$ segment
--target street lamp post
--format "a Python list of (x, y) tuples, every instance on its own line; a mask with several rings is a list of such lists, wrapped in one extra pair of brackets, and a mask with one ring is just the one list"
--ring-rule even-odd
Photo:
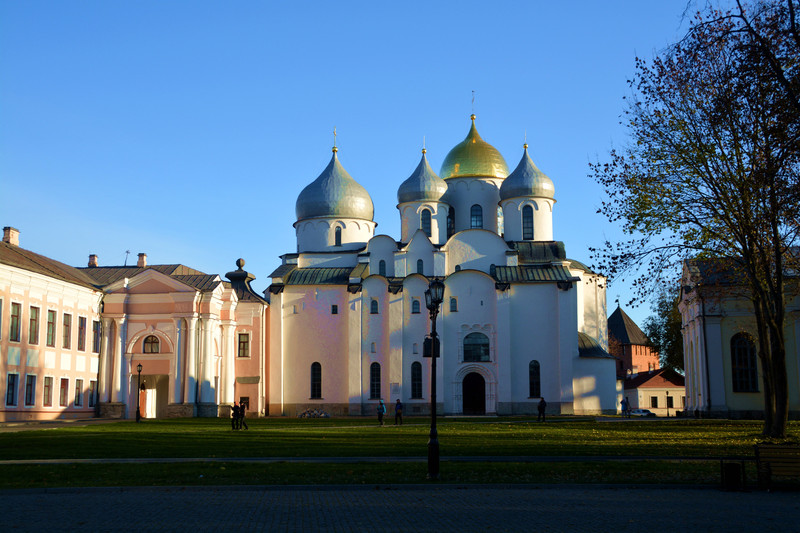
[(666, 391), (666, 403), (667, 413), (667, 417), (668, 419), (670, 415), (669, 414), (670, 404), (669, 399), (670, 401), (670, 396), (669, 391)]
[(441, 280), (434, 278), (425, 292), (426, 307), (429, 311), (431, 322), (431, 406), (431, 422), (428, 446), (428, 479), (439, 479), (439, 449), (438, 434), (436, 426), (436, 366), (439, 355), (439, 344), (436, 329), (436, 321), (439, 311), (439, 307), (443, 300), (444, 284)]
[(141, 363), (137, 365), (138, 376), (137, 391), (136, 396), (137, 394), (137, 399), (136, 422), (140, 422), (141, 417), (140, 408), (140, 403), (141, 381), (141, 373), (143, 368)]

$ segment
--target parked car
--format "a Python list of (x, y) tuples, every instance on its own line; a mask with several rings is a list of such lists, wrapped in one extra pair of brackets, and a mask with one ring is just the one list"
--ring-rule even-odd
[(647, 409), (633, 409), (629, 412), (631, 416), (649, 417), (653, 417), (657, 416), (654, 413)]

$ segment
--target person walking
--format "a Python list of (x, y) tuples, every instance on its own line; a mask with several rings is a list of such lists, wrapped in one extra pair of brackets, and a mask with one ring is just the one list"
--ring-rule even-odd
[(231, 415), (232, 417), (232, 430), (237, 430), (238, 428), (239, 408), (238, 403), (234, 402)]
[(387, 410), (383, 399), (381, 399), (377, 407), (377, 412), (379, 425), (382, 426), (384, 425), (384, 414), (385, 414)]
[(403, 409), (403, 405), (399, 398), (396, 400), (395, 409), (395, 425), (402, 425), (403, 421), (402, 416)]
[(542, 396), (539, 403), (537, 408), (538, 410), (538, 416), (537, 421), (545, 422), (545, 412), (547, 404), (547, 403)]
[(628, 403), (627, 398), (623, 398), (621, 402), (621, 414), (623, 418), (626, 418), (628, 410)]
[(239, 421), (238, 428), (240, 429), (244, 428), (245, 430), (249, 429), (245, 420), (246, 408), (246, 404), (242, 403), (240, 406), (239, 413)]

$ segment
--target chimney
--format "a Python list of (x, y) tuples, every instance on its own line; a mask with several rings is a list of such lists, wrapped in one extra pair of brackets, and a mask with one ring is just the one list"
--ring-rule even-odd
[(93, 268), (98, 267), (98, 261), (97, 256), (96, 254), (92, 254), (90, 255), (89, 256), (88, 267), (89, 267)]
[(138, 256), (137, 267), (142, 268), (146, 267), (147, 265), (147, 257), (146, 253), (139, 253)]
[(3, 242), (15, 246), (19, 246), (19, 230), (12, 227), (8, 226), (3, 228)]

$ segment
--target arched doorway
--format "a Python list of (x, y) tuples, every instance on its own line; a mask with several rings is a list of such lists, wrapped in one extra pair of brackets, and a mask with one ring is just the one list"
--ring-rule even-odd
[(485, 395), (486, 385), (484, 378), (479, 374), (475, 372), (471, 372), (464, 377), (462, 385), (463, 395), (463, 408), (462, 410), (465, 415), (482, 415), (486, 413)]

